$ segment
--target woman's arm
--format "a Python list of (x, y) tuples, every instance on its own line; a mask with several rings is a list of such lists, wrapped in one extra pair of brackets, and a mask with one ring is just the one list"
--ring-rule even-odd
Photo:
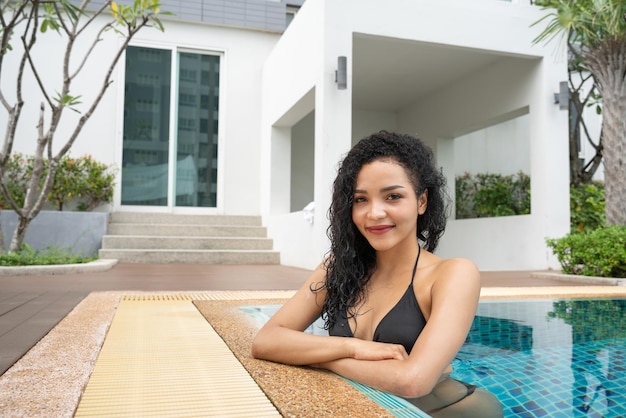
[(399, 358), (406, 358), (407, 354), (402, 346), (364, 341), (353, 338), (335, 337), (314, 335), (303, 332), (307, 327), (319, 317), (325, 295), (325, 291), (313, 292), (310, 288), (318, 288), (325, 278), (325, 270), (320, 265), (296, 293), (259, 331), (252, 344), (252, 357), (296, 365), (310, 365), (345, 358), (379, 359)]
[(464, 342), (471, 326), (475, 314), (480, 292), (480, 276), (476, 266), (467, 260), (459, 259), (447, 260), (437, 267), (437, 278), (431, 287), (431, 312), (427, 323), (412, 349), (410, 356), (407, 360), (361, 361), (350, 359), (342, 359), (318, 365), (358, 382), (404, 397), (419, 397), (429, 393), (452, 361)]

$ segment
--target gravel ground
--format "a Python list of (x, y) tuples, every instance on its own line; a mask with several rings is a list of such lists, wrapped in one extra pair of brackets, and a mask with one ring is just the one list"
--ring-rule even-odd
[(80, 303), (32, 349), (0, 377), (0, 416), (5, 418), (22, 417), (72, 417), (95, 364), (99, 352), (121, 296), (119, 292), (91, 293)]

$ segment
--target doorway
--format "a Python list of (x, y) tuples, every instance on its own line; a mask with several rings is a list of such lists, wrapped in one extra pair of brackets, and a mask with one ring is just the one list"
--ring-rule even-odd
[(129, 46), (126, 53), (124, 116), (121, 186), (121, 204), (129, 206), (159, 207), (172, 209), (184, 207), (193, 208), (216, 208), (218, 192), (218, 146), (220, 75), (221, 56), (217, 54), (133, 46)]

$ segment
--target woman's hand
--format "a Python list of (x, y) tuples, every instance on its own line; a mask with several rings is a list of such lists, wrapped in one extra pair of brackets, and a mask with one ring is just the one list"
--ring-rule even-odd
[(351, 358), (358, 360), (367, 360), (372, 361), (393, 359), (398, 360), (404, 360), (408, 358), (408, 355), (403, 345), (397, 344), (393, 344), (370, 341), (362, 340), (355, 338), (350, 338), (351, 348)]
[[(396, 360), (405, 360), (409, 358), (404, 347), (398, 344), (392, 344), (369, 341), (362, 340), (355, 338), (347, 338), (346, 340), (350, 345), (350, 355), (349, 359), (367, 361)], [(316, 368), (322, 368), (331, 370), (334, 363), (342, 359), (336, 359), (338, 360), (313, 364), (309, 366)]]

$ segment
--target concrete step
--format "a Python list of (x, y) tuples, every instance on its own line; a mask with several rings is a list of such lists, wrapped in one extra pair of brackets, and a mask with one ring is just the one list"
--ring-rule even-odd
[(150, 224), (154, 225), (159, 224), (196, 225), (203, 225), (207, 226), (214, 225), (262, 226), (261, 217), (257, 216), (219, 215), (192, 215), (182, 214), (160, 213), (119, 212), (115, 212), (111, 214), (111, 223), (116, 224), (120, 223), (141, 224)]
[(196, 250), (272, 250), (273, 246), (273, 241), (267, 238), (247, 237), (243, 238), (235, 237), (203, 237), (171, 236), (167, 237), (143, 236), (111, 235), (103, 237), (102, 244), (102, 248), (107, 250), (120, 249), (177, 249), (181, 250), (185, 249)]
[(102, 259), (116, 259), (121, 263), (154, 263), (169, 264), (173, 263), (190, 264), (280, 264), (280, 253), (273, 251), (269, 251), (233, 250), (229, 251), (221, 250), (157, 250), (135, 249), (101, 249), (98, 256)]
[(202, 237), (266, 237), (266, 228), (261, 226), (215, 225), (211, 226), (187, 224), (161, 224), (139, 223), (110, 223), (108, 229), (107, 235), (122, 235), (127, 236), (131, 235), (146, 236), (179, 236)]
[(107, 233), (103, 238), (99, 257), (103, 259), (115, 259), (123, 263), (166, 263), (209, 264), (280, 264), (280, 253), (272, 251), (273, 241), (267, 238), (266, 228), (262, 226), (261, 217), (254, 216), (206, 215), (193, 215), (126, 212), (117, 212), (112, 214)]

